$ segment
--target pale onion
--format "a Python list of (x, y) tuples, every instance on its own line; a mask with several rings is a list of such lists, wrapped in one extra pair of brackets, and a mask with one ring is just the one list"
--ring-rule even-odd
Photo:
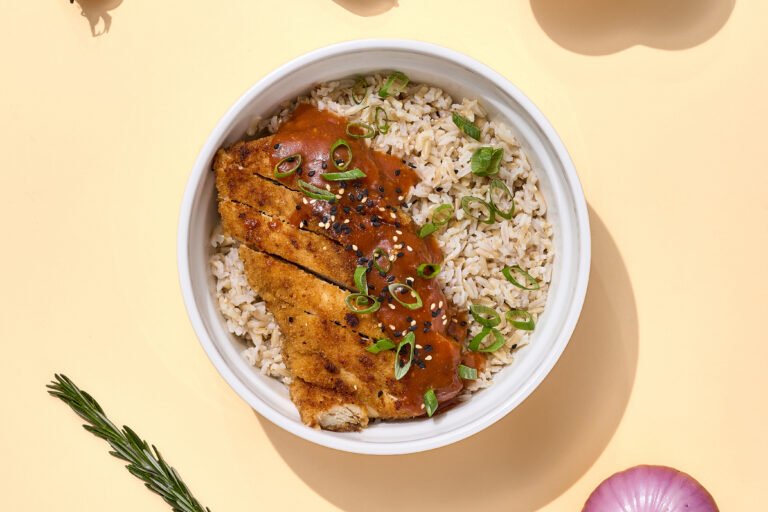
[(642, 465), (615, 474), (601, 483), (590, 496), (581, 512), (720, 512), (713, 498), (705, 488), (689, 475), (669, 467)]

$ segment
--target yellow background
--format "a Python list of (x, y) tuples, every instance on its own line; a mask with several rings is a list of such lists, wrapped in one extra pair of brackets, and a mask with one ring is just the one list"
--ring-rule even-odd
[[(66, 0), (0, 0), (0, 133), (3, 148), (0, 175), (0, 219), (4, 243), (0, 258), (0, 400), (0, 482), (5, 510), (59, 510), (162, 511), (168, 508), (107, 454), (106, 445), (81, 429), (76, 415), (44, 392), (53, 372), (64, 372), (97, 397), (116, 421), (129, 424), (161, 448), (203, 503), (215, 512), (255, 510), (436, 510), (577, 511), (596, 484), (612, 473), (640, 463), (667, 464), (692, 473), (711, 490), (724, 511), (762, 510), (768, 474), (767, 267), (768, 231), (768, 97), (768, 3), (757, 0), (474, 0), (402, 0), (393, 8), (387, 0), (195, 1), (81, 0), (87, 15)], [(594, 237), (592, 278), (582, 319), (560, 363), (530, 399), (491, 429), (453, 446), (420, 455), (379, 459), (334, 452), (299, 440), (264, 421), (233, 393), (205, 357), (188, 322), (177, 283), (175, 238), (181, 194), (198, 151), (221, 114), (255, 81), (289, 59), (329, 43), (363, 37), (399, 37), (426, 40), (462, 51), (500, 71), (532, 98), (558, 130), (575, 160), (589, 204)], [(105, 8), (112, 19), (110, 33), (93, 38), (89, 25)]]

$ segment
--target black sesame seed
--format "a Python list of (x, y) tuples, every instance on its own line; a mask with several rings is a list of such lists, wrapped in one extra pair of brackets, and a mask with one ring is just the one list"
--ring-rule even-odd
[(438, 186), (435, 190), (438, 192), (442, 192), (443, 191), (443, 187)]
[(415, 363), (420, 369), (424, 369), (426, 368), (426, 364), (422, 360), (419, 360), (415, 361)]
[(297, 168), (296, 173), (297, 175), (301, 175), (303, 172), (303, 171), (302, 167), (298, 167), (300, 168)]
[(398, 222), (396, 222), (395, 221), (394, 226), (399, 229), (401, 226), (402, 225)]
[(380, 193), (384, 193), (385, 189), (383, 186), (378, 186), (378, 190)]
[(366, 206), (369, 207), (373, 207), (374, 203), (372, 200), (368, 199), (365, 203)]
[(365, 265), (368, 263), (368, 259), (364, 257), (358, 257), (358, 264), (361, 265)]
[(432, 345), (428, 345), (430, 344), (423, 346), (423, 350), (426, 352), (431, 352), (433, 349)]
[(335, 162), (337, 166), (341, 166), (344, 165), (345, 161), (342, 159), (336, 159)]
[(398, 186), (395, 190), (396, 194), (398, 194), (398, 195), (402, 193), (402, 189), (399, 187)]
[(335, 222), (332, 224), (332, 228), (335, 230), (339, 230), (338, 229), (340, 226), (341, 225), (337, 222)]
[(352, 228), (345, 224), (346, 225), (342, 225), (341, 231), (346, 234), (350, 234), (352, 232)]
[(394, 282), (395, 278), (395, 276), (393, 275), (391, 275), (386, 278), (387, 282), (390, 283)]
[(397, 257), (400, 258), (404, 257), (406, 255), (402, 252), (398, 252), (400, 253), (397, 253)]
[(511, 347), (512, 351), (513, 350), (518, 348), (518, 344), (513, 344)]
[(395, 332), (393, 333), (394, 337), (399, 338), (402, 336), (402, 333), (398, 332)]
[(323, 223), (325, 223), (329, 220), (329, 216), (327, 215), (323, 215), (322, 220)]
[(383, 391), (381, 390), (379, 390), (377, 394), (378, 397), (381, 397), (383, 395)]
[(416, 325), (412, 325), (410, 326), (409, 326), (408, 330), (411, 331), (416, 331), (418, 327)]
[(356, 195), (357, 202), (362, 200), (364, 196), (362, 192), (358, 192)]
[(363, 257), (363, 253), (364, 254), (361, 250), (358, 249), (356, 252), (356, 256), (359, 258)]
[(366, 230), (366, 227), (364, 223), (360, 223), (359, 226), (360, 229), (362, 230)]
[(336, 215), (338, 210), (338, 206), (333, 206), (332, 208), (331, 206), (330, 213), (332, 215)]
[(399, 176), (401, 174), (401, 170), (400, 169), (396, 169), (398, 170), (395, 170), (394, 174), (396, 175), (394, 176)]
[(467, 322), (465, 321), (461, 321), (460, 324), (461, 327), (463, 327), (467, 326)]
[(343, 207), (344, 214), (345, 213), (350, 213), (351, 209), (350, 207), (347, 206)]
[(428, 333), (430, 330), (430, 328), (426, 327), (424, 328), (423, 329), (423, 333)]
[(379, 271), (379, 273), (380, 277), (384, 277), (386, 276), (386, 272), (382, 271)]
[(321, 166), (323, 170), (324, 169), (327, 169), (327, 162), (323, 161)]
[(431, 314), (432, 317), (435, 318), (440, 314), (439, 310), (433, 310)]
[(346, 250), (352, 250), (352, 246), (351, 244), (347, 244), (345, 247)]
[(300, 210), (301, 209), (301, 205), (299, 204), (298, 203), (295, 207), (296, 210)]
[(307, 177), (312, 177), (317, 173), (313, 170), (311, 171), (309, 171), (307, 175), (309, 176)]
[(294, 318), (289, 316), (288, 319), (289, 323), (293, 323), (294, 322)]
[(430, 321), (426, 321), (425, 320), (424, 325), (428, 327), (432, 326), (432, 322)]
[(413, 318), (410, 316), (406, 316), (406, 321), (410, 322), (409, 323), (413, 321)]
[(362, 213), (364, 209), (364, 206), (361, 204), (360, 204), (356, 206), (355, 209), (358, 213)]

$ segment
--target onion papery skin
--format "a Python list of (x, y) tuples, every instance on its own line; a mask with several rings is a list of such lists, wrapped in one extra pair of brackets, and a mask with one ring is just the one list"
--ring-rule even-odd
[(660, 466), (640, 465), (615, 474), (601, 483), (590, 496), (581, 512), (719, 512), (719, 508), (710, 493), (690, 475), (670, 467)]

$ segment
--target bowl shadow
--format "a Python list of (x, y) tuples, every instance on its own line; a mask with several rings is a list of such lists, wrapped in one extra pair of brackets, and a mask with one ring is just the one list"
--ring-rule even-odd
[(589, 55), (603, 55), (617, 52), (635, 45), (642, 45), (669, 50), (681, 50), (696, 46), (710, 39), (725, 25), (735, 6), (735, 0), (542, 0), (531, 0), (531, 6), (535, 17), (546, 34), (559, 45), (574, 52)]
[[(590, 283), (582, 315), (570, 343), (552, 372), (529, 398), (498, 423), (464, 441), (429, 452), (399, 456), (365, 456), (336, 451), (310, 443), (283, 430), (255, 413), (273, 446), (297, 475), (321, 496), (343, 510), (359, 510), (363, 503), (369, 511), (386, 511), (392, 508), (393, 500), (370, 500), (377, 475), (397, 476), (398, 486), (396, 501), (398, 509), (425, 511), (474, 507), (480, 498), (484, 508), (523, 511), (536, 510), (558, 497), (582, 476), (603, 451), (620, 423), (633, 387), (638, 355), (638, 329), (636, 308), (630, 280), (617, 247), (598, 215), (590, 208), (593, 256)], [(462, 485), (449, 484), (462, 479)]]
[(123, 0), (74, 0), (73, 3), (77, 3), (81, 10), (81, 15), (88, 21), (92, 36), (97, 37), (107, 34), (111, 28), (112, 20), (111, 11), (117, 8), (121, 5)]
[(367, 17), (374, 16), (385, 13), (394, 7), (398, 6), (397, 0), (332, 0), (337, 4), (347, 10), (359, 16)]

